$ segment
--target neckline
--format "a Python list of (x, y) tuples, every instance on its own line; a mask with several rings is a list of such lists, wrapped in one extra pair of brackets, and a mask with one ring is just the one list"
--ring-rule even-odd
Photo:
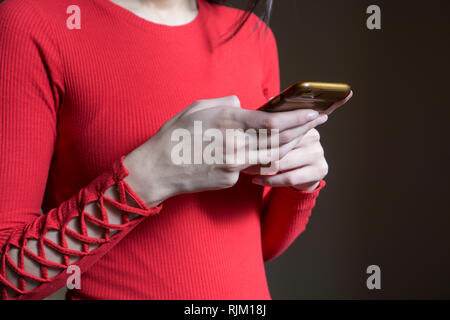
[(172, 32), (187, 31), (193, 28), (200, 23), (205, 10), (203, 4), (203, 0), (196, 0), (197, 8), (198, 12), (194, 19), (184, 24), (180, 25), (168, 25), (156, 23), (141, 17), (129, 10), (109, 0), (99, 0), (98, 2), (102, 4), (110, 10), (119, 15), (124, 19), (130, 23), (135, 25), (141, 28), (157, 30), (161, 31)]

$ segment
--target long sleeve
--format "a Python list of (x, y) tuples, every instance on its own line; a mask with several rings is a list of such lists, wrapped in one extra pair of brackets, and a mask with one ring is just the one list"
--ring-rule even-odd
[(298, 191), (290, 187), (279, 187), (267, 188), (263, 201), (262, 224), (262, 235), (263, 253), (264, 261), (273, 260), (282, 254), (305, 229), (321, 189), (326, 185), (325, 181), (321, 180), (318, 188), (312, 191)]
[[(39, 16), (37, 12), (21, 9), (20, 4), (12, 6), (13, 0), (0, 4), (0, 201), (0, 295), (2, 299), (41, 299), (63, 287), (69, 275), (65, 272), (69, 265), (77, 265), (83, 273), (107, 252), (146, 217), (160, 212), (162, 206), (148, 207), (124, 180), (129, 173), (123, 163), (124, 155), (114, 161), (109, 169), (98, 176), (73, 196), (56, 207), (42, 214), (41, 207), (54, 147), (57, 136), (57, 119), (58, 109), (64, 96), (64, 78), (58, 48), (50, 37), (52, 30)], [(110, 222), (107, 208), (117, 209), (119, 222)], [(98, 214), (91, 214), (85, 211), (86, 205), (95, 203), (98, 208)], [(33, 274), (25, 267), (31, 264), (37, 265), (41, 274)], [(49, 251), (61, 257), (57, 261), (47, 258)], [(88, 226), (100, 229), (100, 233), (90, 233)], [(81, 245), (76, 248), (68, 246), (74, 240)], [(51, 241), (49, 234), (57, 234), (57, 241)], [(108, 196), (108, 189), (116, 196)]]
[[(326, 183), (323, 179), (316, 190), (310, 192), (302, 191), (298, 191), (290, 187), (264, 187), (262, 212), (261, 219), (261, 226), (263, 253), (264, 261), (272, 260), (282, 254), (305, 229), (319, 193)], [(268, 32), (261, 42), (262, 50), (261, 48), (264, 74), (263, 72), (263, 90), (264, 94), (267, 99), (277, 95), (280, 91), (280, 79), (279, 62), (277, 44), (272, 30), (268, 27)]]

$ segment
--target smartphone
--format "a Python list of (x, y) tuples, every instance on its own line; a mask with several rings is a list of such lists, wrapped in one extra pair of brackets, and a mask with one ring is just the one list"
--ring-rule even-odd
[(343, 83), (309, 82), (299, 82), (293, 84), (284, 90), (278, 95), (272, 98), (265, 104), (258, 109), (260, 110), (270, 112), (288, 111), (302, 108), (305, 109), (312, 109), (326, 113), (326, 110), (336, 102), (345, 99), (350, 94), (351, 90), (350, 85)]

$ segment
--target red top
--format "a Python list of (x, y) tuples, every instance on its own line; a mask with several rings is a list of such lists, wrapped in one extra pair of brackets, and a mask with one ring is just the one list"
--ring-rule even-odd
[[(198, 0), (199, 13), (193, 21), (181, 26), (169, 26), (152, 23), (107, 0), (76, 0), (81, 12), (81, 30), (66, 28), (67, 8), (73, 0), (7, 0), (0, 4), (0, 149), (0, 290), (2, 298), (31, 299), (43, 298), (65, 285), (70, 256), (82, 256), (77, 263), (82, 270), (81, 289), (68, 290), (68, 299), (270, 299), (263, 262), (279, 256), (304, 229), (324, 181), (312, 192), (297, 191), (289, 187), (266, 188), (251, 183), (251, 177), (242, 173), (236, 186), (228, 189), (175, 196), (154, 208), (147, 207), (123, 179), (128, 173), (122, 162), (124, 156), (150, 138), (163, 123), (197, 100), (221, 97), (236, 94), (244, 108), (255, 109), (280, 91), (279, 72), (276, 42), (271, 29), (264, 36), (262, 23), (255, 33), (251, 33), (257, 19), (254, 15), (234, 39), (222, 46), (217, 46), (218, 35), (229, 30), (242, 11)], [(124, 211), (124, 218), (121, 226), (111, 226), (104, 215), (94, 218), (82, 210), (91, 201), (98, 201), (103, 210), (106, 202)], [(107, 230), (113, 227), (120, 230), (112, 236), (107, 231), (102, 239), (88, 237), (85, 223), (95, 224)], [(26, 258), (41, 264), (41, 277), (34, 276), (24, 269)], [(120, 203), (105, 196), (104, 191), (115, 183), (121, 194)], [(66, 248), (66, 236), (71, 236), (85, 243), (79, 251)], [(49, 247), (63, 256), (60, 263), (48, 261), (44, 253)], [(66, 228), (67, 222), (76, 218), (81, 220), (81, 235)], [(58, 230), (62, 241), (56, 244), (45, 237), (49, 230)], [(39, 256), (25, 247), (32, 240), (38, 245)], [(139, 218), (128, 221), (126, 212), (139, 213)], [(21, 276), (19, 282), (6, 275), (12, 272)], [(42, 283), (35, 289), (28, 288), (27, 282)], [(134, 198), (137, 204), (126, 202), (126, 193)], [(49, 268), (60, 273), (54, 277), (49, 276)], [(19, 260), (11, 256), (19, 248)], [(100, 245), (90, 252), (89, 245)]]

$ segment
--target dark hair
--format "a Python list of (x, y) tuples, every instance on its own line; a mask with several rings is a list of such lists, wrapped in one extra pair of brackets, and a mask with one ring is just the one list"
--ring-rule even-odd
[[(256, 9), (260, 3), (264, 3), (264, 9), (263, 13), (259, 18), (258, 24), (262, 20), (267, 26), (269, 22), (271, 14), (273, 4), (273, 0), (249, 0), (245, 9), (240, 19), (236, 23), (236, 27), (228, 37), (223, 41), (225, 42), (229, 40), (235, 36), (247, 21), (252, 13), (254, 13)], [(225, 4), (229, 1), (225, 0), (206, 0), (211, 3), (221, 4)]]

